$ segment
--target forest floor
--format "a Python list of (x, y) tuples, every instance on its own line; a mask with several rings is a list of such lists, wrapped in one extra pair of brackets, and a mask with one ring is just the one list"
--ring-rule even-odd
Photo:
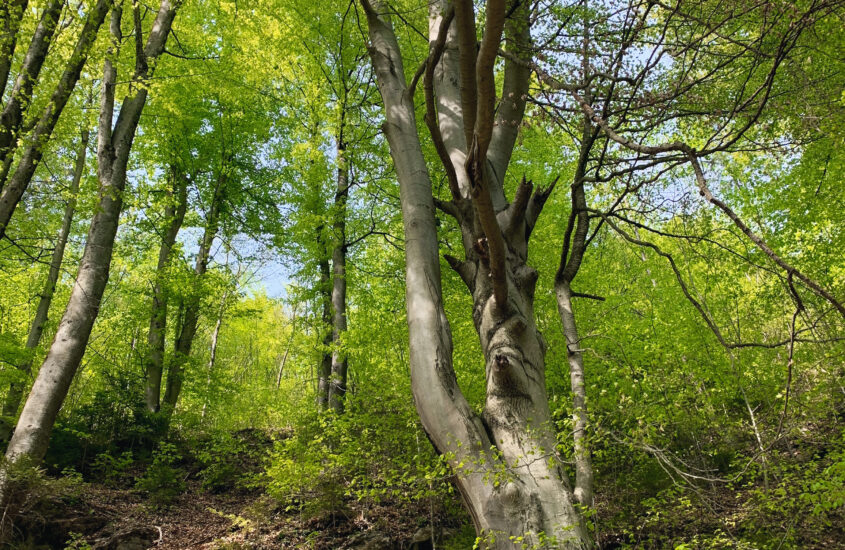
[[(432, 548), (431, 524), (437, 526), (436, 541), (438, 550), (468, 550), (473, 547), (474, 533), (454, 494), (408, 502), (388, 498), (357, 500), (335, 490), (329, 499), (317, 488), (283, 504), (269, 497), (260, 484), (251, 489), (227, 478), (215, 491), (202, 484), (196, 465), (184, 464), (176, 481), (179, 487), (166, 504), (158, 503), (152, 494), (133, 487), (145, 469), (137, 464), (122, 472), (121, 482), (107, 486), (98, 482), (83, 483), (81, 475), (41, 478), (26, 511), (15, 520), (15, 543), (7, 547), (20, 550), (96, 550), (191, 549), (212, 550), (271, 549), (294, 550), (422, 550)], [(591, 519), (601, 550), (624, 548), (663, 549), (777, 549), (826, 550), (845, 549), (845, 494), (841, 482), (845, 464), (830, 442), (842, 440), (840, 428), (819, 426), (787, 455), (771, 453), (771, 459), (779, 457), (785, 467), (778, 469), (772, 460), (769, 489), (762, 486), (763, 480), (737, 485), (711, 483), (688, 488), (671, 484), (660, 490), (638, 488), (619, 473), (599, 478), (595, 515)], [(261, 461), (250, 454), (241, 455), (235, 474), (261, 471)], [(658, 474), (640, 472), (639, 478), (659, 481)], [(817, 510), (830, 510), (821, 516)]]
[[(149, 548), (160, 550), (310, 549), (319, 550), (363, 549), (376, 550), (410, 549), (421, 550), (431, 547), (429, 529), (419, 527), (430, 520), (423, 506), (403, 506), (390, 503), (364, 509), (347, 503), (340, 512), (308, 516), (296, 511), (286, 511), (271, 499), (260, 493), (239, 490), (217, 494), (204, 490), (199, 482), (188, 481), (186, 490), (167, 506), (153, 506), (141, 491), (112, 489), (96, 484), (85, 484), (69, 499), (68, 495), (55, 496), (51, 504), (31, 513), (24, 528), (29, 542), (20, 548), (42, 549), (51, 548), (139, 550)], [(459, 529), (447, 527), (441, 531), (454, 538)]]

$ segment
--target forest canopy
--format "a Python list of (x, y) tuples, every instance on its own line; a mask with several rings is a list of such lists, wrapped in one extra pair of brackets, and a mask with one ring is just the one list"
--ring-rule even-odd
[(12, 548), (408, 548), (497, 549), (692, 548), (784, 549), (845, 548), (845, 136), (845, 2), (837, 0), (5, 0), (0, 8), (0, 437), (0, 541)]

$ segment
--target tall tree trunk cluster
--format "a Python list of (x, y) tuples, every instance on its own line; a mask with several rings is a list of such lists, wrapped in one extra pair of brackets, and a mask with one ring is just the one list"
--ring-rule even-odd
[(216, 180), (206, 218), (206, 222), (195, 262), (193, 284), (185, 300), (183, 317), (174, 346), (173, 358), (169, 366), (163, 402), (164, 411), (169, 415), (175, 410), (180, 395), (185, 373), (198, 327), (202, 294), (202, 282), (207, 271), (211, 256), (213, 243), (219, 231), (221, 211), (225, 203), (229, 175), (227, 171), (227, 158), (224, 151), (222, 158), (221, 168)]
[[(115, 238), (122, 209), (128, 162), (135, 134), (148, 93), (148, 81), (152, 75), (158, 58), (164, 49), (179, 2), (162, 0), (146, 42), (142, 38), (141, 5), (133, 2), (133, 17), (136, 39), (136, 61), (127, 96), (123, 99), (118, 116), (114, 116), (117, 70), (113, 61), (122, 38), (121, 26), (122, 10), (119, 6), (112, 10), (111, 25), (112, 45), (104, 63), (98, 132), (97, 158), (98, 162), (99, 202), (90, 225), (83, 254), (69, 300), (53, 341), (27, 399), (6, 452), (7, 465), (24, 459), (36, 464), (42, 460), (47, 448), (52, 428), (86, 348), (108, 279)], [(5, 508), (12, 490), (12, 480), (5, 465), (0, 472), (0, 504)]]
[[(545, 385), (545, 341), (535, 325), (534, 296), (538, 273), (527, 264), (530, 235), (553, 185), (537, 189), (523, 178), (510, 202), (504, 192), (504, 179), (524, 112), (530, 74), (524, 66), (506, 60), (501, 98), (498, 103), (493, 69), (504, 35), (509, 51), (526, 52), (530, 46), (527, 2), (487, 1), (483, 37), (477, 44), (476, 16), (472, 0), (430, 2), (429, 32), (430, 48), (424, 74), (427, 127), (449, 182), (451, 201), (435, 200), (417, 128), (412, 88), (405, 81), (402, 55), (384, 5), (362, 0), (369, 26), (370, 52), (384, 106), (386, 133), (399, 182), (405, 233), (406, 275), (406, 302), (410, 339), (412, 391), (422, 423), (438, 451), (446, 456), (456, 475), (456, 481), (484, 548), (587, 548), (592, 546), (557, 449)], [(461, 232), (465, 258), (445, 257), (464, 282), (473, 299), (472, 316), (485, 358), (486, 399), (482, 414), (475, 414), (457, 385), (452, 359), (452, 337), (443, 304), (435, 206), (455, 219)]]
[(174, 164), (170, 170), (172, 188), (168, 190), (168, 203), (165, 209), (165, 230), (162, 236), (153, 288), (150, 320), (147, 341), (148, 346), (145, 361), (145, 402), (149, 412), (159, 412), (160, 405), (161, 384), (164, 366), (167, 315), (168, 305), (167, 277), (173, 249), (187, 210), (187, 191), (189, 179), (182, 169)]

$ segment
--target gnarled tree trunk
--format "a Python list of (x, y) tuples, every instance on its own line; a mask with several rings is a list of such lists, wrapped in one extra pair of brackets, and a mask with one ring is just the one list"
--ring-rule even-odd
[[(362, 0), (369, 26), (370, 52), (385, 110), (385, 130), (399, 181), (405, 234), (406, 298), (410, 343), (412, 389), (421, 421), (439, 453), (446, 455), (484, 548), (507, 549), (517, 548), (580, 549), (591, 545), (558, 455), (545, 386), (545, 343), (535, 324), (533, 306), (537, 272), (526, 264), (529, 236), (551, 188), (532, 192), (533, 184), (523, 181), (509, 205), (502, 185), (524, 110), (527, 74), (523, 68), (506, 62), (502, 103), (496, 108), (493, 68), (505, 26), (515, 48), (527, 46), (527, 5), (488, 0), (485, 34), (479, 49), (476, 44), (475, 17), (472, 1), (432, 2), (429, 25), (431, 45), (425, 79), (426, 121), (450, 184), (452, 202), (438, 201), (438, 206), (457, 220), (463, 237), (465, 259), (446, 258), (466, 284), (473, 297), (473, 317), (484, 355), (487, 395), (482, 415), (475, 414), (458, 388), (452, 363), (452, 340), (443, 304), (432, 186), (418, 135), (413, 98), (405, 80), (402, 55), (388, 18), (367, 0)], [(435, 90), (440, 100), (440, 112), (436, 113)], [(441, 67), (435, 81), (434, 68)], [(454, 19), (455, 31), (448, 31)]]

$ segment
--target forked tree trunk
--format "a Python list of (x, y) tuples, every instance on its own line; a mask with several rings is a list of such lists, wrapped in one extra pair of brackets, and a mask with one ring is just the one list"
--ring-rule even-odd
[(347, 246), (346, 239), (346, 217), (349, 188), (349, 168), (342, 139), (338, 141), (337, 154), (337, 187), (335, 196), (334, 227), (334, 246), (332, 254), (332, 292), (331, 296), (332, 314), (332, 340), (331, 384), (329, 388), (329, 406), (337, 413), (342, 413), (344, 409), (344, 399), (347, 389), (348, 362), (346, 352), (343, 348), (343, 337), (347, 330), (347, 296), (346, 263)]
[(168, 191), (169, 201), (165, 209), (165, 216), (167, 227), (162, 239), (154, 282), (149, 331), (147, 340), (148, 346), (145, 369), (145, 402), (149, 412), (158, 412), (160, 408), (161, 383), (163, 370), (168, 298), (166, 288), (172, 250), (185, 216), (187, 208), (187, 189), (188, 179), (175, 165), (171, 170), (173, 189)]
[[(69, 192), (68, 202), (66, 206), (59, 234), (52, 255), (47, 280), (40, 296), (35, 316), (32, 322), (26, 343), (26, 348), (31, 354), (37, 348), (41, 340), (52, 300), (60, 273), (64, 252), (70, 231), (77, 201), (77, 196), (82, 175), (84, 171), (86, 154), (89, 140), (89, 132), (86, 128), (82, 133)], [(3, 416), (10, 420), (0, 425), (0, 441), (7, 442), (11, 434), (12, 420), (17, 414), (26, 384), (22, 382), (15, 382), (10, 385), (10, 389), (3, 407)], [(25, 377), (30, 376), (33, 359), (30, 355), (25, 362), (18, 367)]]
[[(465, 101), (475, 75), (455, 77), (454, 66), (444, 68), (450, 82), (461, 82), (461, 108), (465, 116), (477, 102), (479, 106), (477, 121), (470, 125), (459, 115), (440, 113), (440, 128), (448, 118), (452, 128), (470, 128), (462, 149), (471, 141), (475, 152), (484, 151), (482, 167), (468, 174), (465, 165), (455, 164), (447, 146), (438, 151), (452, 182), (453, 202), (443, 206), (459, 221), (464, 239), (466, 260), (448, 259), (472, 292), (474, 320), (484, 354), (488, 396), (481, 416), (474, 413), (458, 387), (452, 362), (451, 334), (443, 306), (432, 186), (418, 136), (413, 99), (408, 91), (400, 49), (389, 21), (368, 0), (362, 0), (369, 26), (370, 52), (385, 110), (385, 129), (399, 182), (405, 234), (406, 274), (406, 302), (410, 340), (412, 389), (421, 421), (438, 451), (446, 456), (456, 475), (456, 484), (472, 517), (483, 548), (500, 549), (528, 548), (581, 549), (591, 545), (555, 448), (556, 439), (549, 412), (544, 369), (545, 342), (535, 326), (533, 306), (537, 272), (526, 264), (528, 238), (549, 190), (540, 190), (531, 197), (532, 186), (524, 181), (509, 206), (500, 187), (514, 142), (521, 112), (515, 101), (502, 102), (514, 105), (499, 110), (500, 130), (492, 131), (493, 110), (490, 105), (492, 62), (499, 40), (482, 45), (477, 58), (487, 64), (486, 80), (478, 78), (478, 101)], [(460, 1), (455, 5), (459, 64), (476, 55), (475, 26), (472, 2)], [(438, 2), (433, 2), (430, 24), (433, 53), (444, 46), (436, 42), (444, 30)], [(518, 71), (506, 67), (505, 90), (519, 90)], [(500, 17), (489, 28), (504, 24), (505, 5), (488, 2), (488, 12)], [(513, 5), (519, 20), (527, 21), (526, 6)], [(471, 204), (460, 184), (468, 182), (473, 199)], [(434, 123), (435, 140), (445, 140)], [(430, 56), (429, 63), (437, 63), (437, 56)], [(494, 252), (493, 240), (502, 246)], [(492, 219), (483, 216), (498, 210)], [(516, 28), (514, 37), (526, 30)], [(481, 141), (488, 140), (489, 151)]]
[(573, 403), (573, 435), (575, 470), (575, 498), (583, 507), (593, 507), (593, 473), (588, 433), (588, 414), (583, 356), (572, 300), (573, 296), (571, 284), (579, 270), (586, 250), (589, 222), (584, 185), (584, 179), (591, 150), (597, 136), (588, 119), (584, 117), (579, 155), (571, 188), (571, 212), (564, 240), (559, 267), (555, 279), (555, 291), (557, 306), (566, 343)]
[[(90, 226), (84, 251), (70, 299), (46, 358), (33, 385), (6, 453), (7, 464), (26, 459), (36, 464), (42, 460), (48, 446), (51, 430), (86, 348), (108, 278), (111, 259), (121, 209), (128, 160), (137, 127), (148, 92), (146, 82), (152, 74), (155, 62), (164, 48), (178, 4), (171, 4), (170, 0), (162, 1), (145, 47), (138, 47), (135, 73), (132, 78), (129, 94), (123, 101), (116, 124), (112, 129), (116, 70), (110, 60), (114, 52), (106, 56), (98, 133), (98, 176), (100, 187), (99, 204)], [(0, 507), (5, 508), (11, 493), (9, 472), (5, 467), (0, 470)], [(120, 41), (120, 10), (115, 10), (112, 20), (113, 47)], [(135, 21), (140, 26), (140, 6), (135, 4)]]
[[(98, 0), (91, 8), (74, 50), (51, 96), (50, 101), (44, 109), (31, 134), (22, 140), (13, 140), (1, 148), (5, 153), (0, 155), (3, 163), (0, 172), (0, 237), (2, 237), (18, 204), (31, 181), (58, 120), (74, 89), (111, 4), (110, 0)], [(27, 144), (7, 185), (6, 176), (11, 165), (18, 142)]]
[(194, 286), (188, 298), (185, 307), (183, 321), (175, 345), (174, 356), (169, 368), (164, 399), (164, 404), (168, 415), (172, 414), (176, 407), (184, 379), (184, 369), (190, 357), (192, 346), (198, 326), (201, 298), (201, 285), (210, 260), (211, 248), (216, 237), (219, 227), (220, 212), (223, 205), (227, 183), (226, 164), (224, 160), (214, 188), (203, 234), (195, 264), (194, 275)]

